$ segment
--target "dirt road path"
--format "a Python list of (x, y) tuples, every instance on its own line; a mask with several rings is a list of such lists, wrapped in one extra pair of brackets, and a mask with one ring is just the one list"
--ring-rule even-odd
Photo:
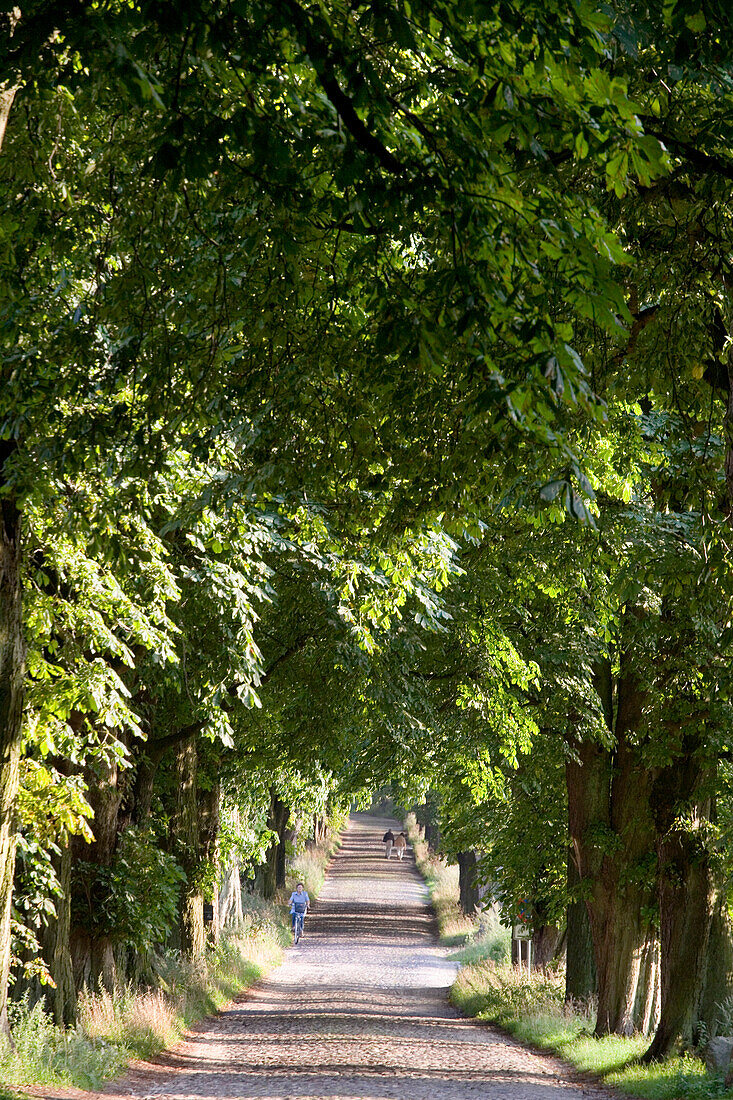
[(410, 857), (386, 862), (380, 840), (388, 821), (355, 814), (299, 946), (288, 951), (285, 963), (239, 1003), (201, 1027), (156, 1066), (134, 1071), (104, 1094), (125, 1100), (245, 1100), (252, 1097), (282, 1100), (329, 1098), (344, 1100), (455, 1100), (570, 1100), (607, 1095), (563, 1080), (561, 1067), (549, 1057), (539, 1056), (488, 1028), (459, 1017), (447, 1002), (446, 989), (456, 972), (436, 942), (425, 888)]

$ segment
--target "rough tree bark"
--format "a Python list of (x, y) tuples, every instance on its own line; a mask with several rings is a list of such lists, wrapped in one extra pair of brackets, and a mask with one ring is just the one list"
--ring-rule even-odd
[[(114, 954), (114, 938), (111, 930), (99, 932), (95, 928), (97, 914), (102, 911), (106, 899), (103, 892), (106, 888), (93, 874), (86, 872), (77, 876), (77, 887), (86, 891), (86, 908), (88, 920), (70, 925), (69, 946), (76, 989), (81, 990), (85, 985), (95, 989), (100, 982), (110, 991), (114, 988), (116, 977)], [(73, 875), (75, 862), (82, 861), (100, 869), (109, 867), (113, 860), (117, 844), (119, 823), (118, 818), (123, 792), (119, 783), (119, 770), (115, 761), (100, 763), (94, 770), (86, 769), (87, 798), (94, 812), (92, 827), (94, 842), (89, 846), (82, 837), (72, 837), (70, 844)]]
[(71, 880), (72, 856), (68, 841), (63, 848), (60, 857), (53, 859), (62, 893), (55, 903), (56, 917), (49, 922), (43, 937), (43, 952), (55, 985), (47, 994), (47, 1001), (57, 1024), (72, 1027), (77, 1023), (77, 996), (69, 946), (71, 926)]
[(722, 1005), (733, 996), (733, 924), (728, 913), (726, 893), (724, 889), (718, 888), (714, 902), (702, 984), (696, 1012), (696, 1029), (701, 1030), (704, 1026), (704, 1032), (708, 1038), (714, 1038), (718, 1032), (718, 1024)]
[[(667, 1056), (680, 1038), (687, 1046), (692, 1044), (696, 1007), (699, 1001), (704, 975), (704, 966), (712, 915), (714, 893), (703, 826), (709, 816), (709, 801), (697, 799), (706, 779), (700, 757), (700, 737), (695, 732), (683, 739), (681, 758), (662, 770), (655, 783), (652, 798), (658, 835), (658, 885), (661, 955), (661, 1007), (659, 1023), (652, 1042), (643, 1059), (647, 1063)], [(680, 824), (680, 814), (687, 812), (690, 822)]]
[[(7, 995), (11, 953), (11, 909), (16, 847), (16, 819), (21, 741), (25, 651), (22, 624), (21, 599), (21, 516), (13, 495), (0, 496), (0, 1032), (8, 1034)], [(6, 461), (12, 456), (16, 445), (11, 441), (0, 441), (0, 485), (4, 482), (3, 473)]]
[(179, 922), (181, 950), (193, 959), (201, 958), (205, 951), (205, 931), (203, 913), (204, 898), (200, 877), (201, 864), (197, 788), (197, 753), (194, 735), (176, 743), (175, 770), (177, 793), (173, 816), (171, 821), (172, 847), (188, 879), (181, 890)]
[[(652, 897), (643, 872), (654, 852), (654, 829), (648, 804), (651, 775), (639, 765), (633, 734), (638, 725), (644, 698), (634, 670), (633, 655), (630, 649), (621, 655), (621, 670), (617, 686), (616, 745), (613, 754), (601, 745), (570, 739), (570, 753), (566, 765), (570, 839), (578, 873), (590, 892), (587, 901), (598, 981), (597, 1035), (612, 1033), (627, 1035), (634, 1032), (636, 992), (644, 946), (648, 935), (644, 912)], [(612, 723), (610, 662), (602, 661), (596, 668), (596, 686), (608, 726)]]
[(635, 1006), (635, 1018), (637, 1022), (637, 1030), (647, 1036), (657, 1027), (659, 1020), (661, 998), (660, 991), (660, 955), (658, 938), (654, 929), (650, 929), (648, 937), (642, 954)]
[(472, 917), (480, 903), (479, 890), (476, 879), (478, 859), (477, 853), (473, 850), (457, 852), (456, 857), (459, 869), (459, 901), (460, 907), (464, 914)]
[[(209, 790), (204, 791), (199, 794), (199, 847), (202, 860), (211, 863), (216, 863), (220, 820), (220, 783), (216, 779)], [(210, 934), (214, 943), (218, 943), (220, 934), (218, 895), (218, 878), (215, 874), (213, 881), (211, 904), (212, 904), (212, 919)]]
[[(590, 923), (585, 901), (580, 899), (571, 901), (567, 908), (567, 931), (565, 999), (567, 1003), (574, 1002), (587, 1002), (597, 993), (597, 976)], [(580, 886), (580, 880), (573, 852), (569, 848), (567, 866), (568, 894), (572, 899)]]
[(270, 791), (270, 808), (268, 818), (268, 827), (277, 834), (277, 838), (270, 846), (267, 852), (262, 878), (262, 888), (263, 896), (267, 899), (273, 898), (278, 887), (285, 885), (285, 833), (290, 814), (290, 807), (281, 800), (273, 786)]

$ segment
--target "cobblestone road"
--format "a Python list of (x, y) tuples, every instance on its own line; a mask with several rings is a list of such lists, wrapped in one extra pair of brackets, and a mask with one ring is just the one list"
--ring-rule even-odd
[(607, 1097), (605, 1092), (565, 1079), (562, 1067), (549, 1057), (537, 1055), (491, 1029), (462, 1018), (448, 1004), (446, 992), (456, 970), (437, 945), (425, 888), (410, 857), (386, 861), (379, 841), (389, 822), (362, 814), (354, 815), (299, 946), (288, 951), (284, 964), (240, 1002), (205, 1024), (155, 1065), (134, 1070), (106, 1091), (104, 1100), (221, 1100), (326, 1098), (342, 1100), (566, 1100)]

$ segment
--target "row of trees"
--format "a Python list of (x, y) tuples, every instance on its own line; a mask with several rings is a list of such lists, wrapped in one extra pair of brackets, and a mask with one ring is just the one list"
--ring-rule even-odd
[[(316, 815), (385, 779), (441, 794), (444, 841), (455, 854), (479, 848), (508, 905), (531, 896), (539, 925), (555, 924), (568, 905), (570, 991), (587, 994), (597, 973), (600, 1033), (643, 1024), (642, 965), (661, 946), (661, 1015), (650, 1057), (692, 1030), (713, 919), (725, 926), (726, 755), (729, 730), (733, 389), (729, 342), (731, 36), (718, 29), (724, 13), (679, 0), (657, 15), (621, 0), (606, 14), (574, 2), (288, 3), (149, 5), (110, 1), (91, 6), (32, 2), (4, 17), (0, 177), (0, 334), (0, 1012), (4, 1016), (14, 922), (19, 962), (31, 960), (36, 927), (60, 1019), (73, 1018), (75, 989), (140, 961), (151, 942), (203, 950), (203, 901), (230, 852), (266, 865), (261, 888), (274, 890), (291, 813)], [(586, 916), (594, 965), (579, 968)]]
[[(466, 655), (451, 691), (460, 699), (487, 658), (486, 627), (524, 661), (523, 723), (498, 721), (490, 748), (482, 737), (487, 771), (474, 787), (474, 805), (466, 799), (467, 769), (451, 769), (441, 782), (443, 843), (450, 853), (472, 848), (483, 853), (484, 872), (514, 913), (521, 898), (533, 898), (535, 926), (567, 927), (568, 997), (598, 994), (597, 1033), (656, 1030), (646, 1058), (662, 1057), (679, 1038), (711, 1033), (731, 990), (729, 745), (731, 727), (731, 520), (733, 516), (733, 370), (730, 349), (730, 163), (723, 149), (732, 117), (727, 76), (706, 66), (685, 70), (674, 50), (637, 23), (613, 58), (613, 71), (627, 81), (646, 129), (664, 142), (671, 158), (665, 178), (598, 200), (632, 258), (625, 280), (632, 323), (623, 341), (609, 341), (590, 326), (580, 346), (608, 415), (601, 429), (575, 421), (569, 436), (584, 453), (584, 468), (595, 496), (593, 528), (570, 530), (550, 508), (538, 519), (501, 516), (467, 566), (469, 600), (462, 591), (461, 610), (477, 608), (460, 642)], [(567, 490), (559, 478), (540, 489), (541, 498), (557, 501)]]

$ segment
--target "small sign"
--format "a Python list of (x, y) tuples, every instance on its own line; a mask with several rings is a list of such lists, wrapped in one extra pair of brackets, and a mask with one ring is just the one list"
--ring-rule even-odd
[(521, 923), (513, 925), (513, 937), (517, 940), (531, 940), (532, 936), (531, 928), (525, 924)]

